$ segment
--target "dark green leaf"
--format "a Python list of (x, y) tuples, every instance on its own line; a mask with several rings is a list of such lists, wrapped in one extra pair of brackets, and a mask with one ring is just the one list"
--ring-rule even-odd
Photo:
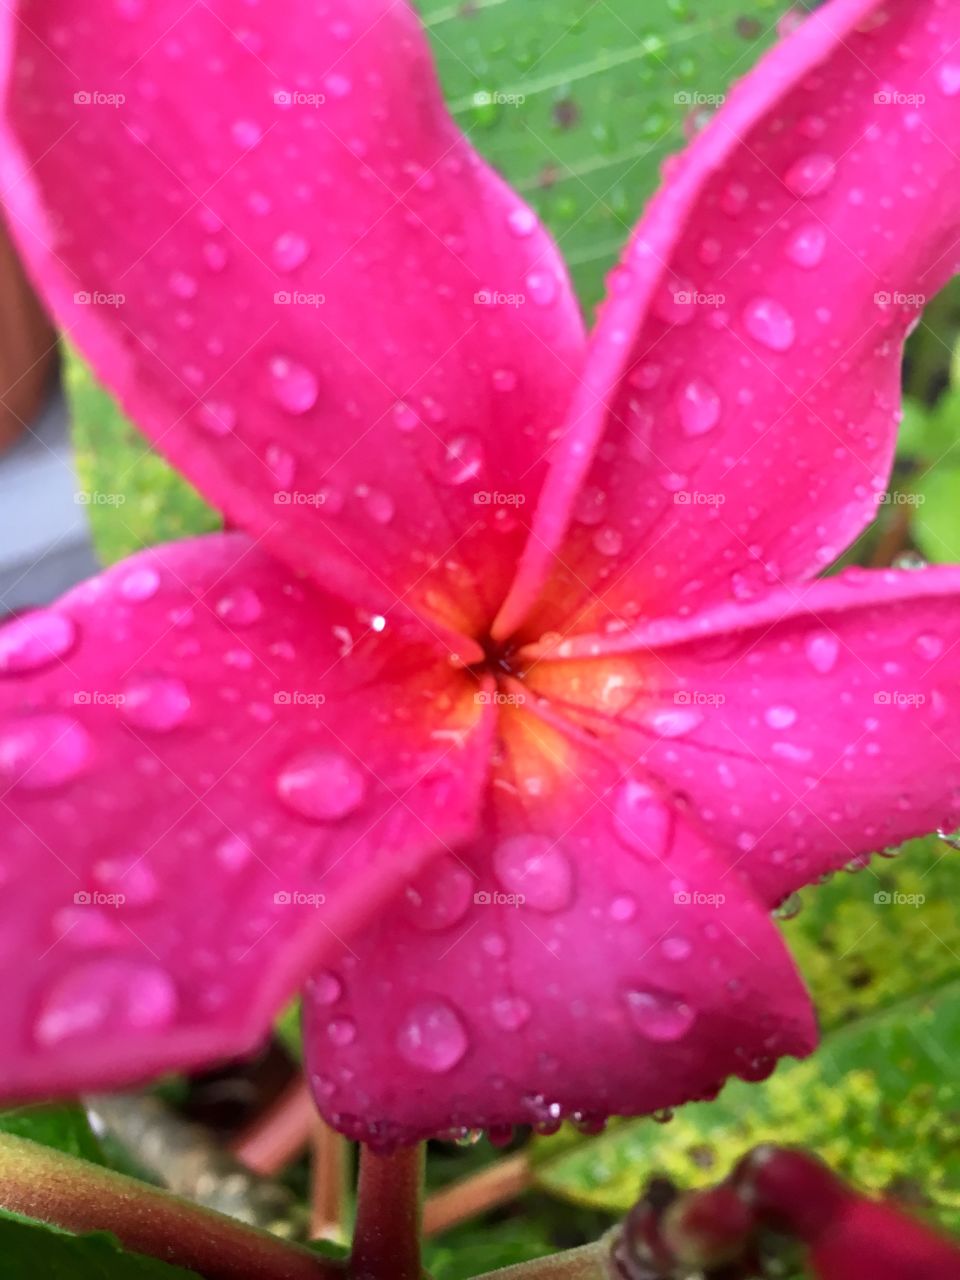
[(3, 1280), (198, 1280), (196, 1273), (137, 1254), (126, 1252), (115, 1238), (105, 1232), (78, 1236), (67, 1233), (43, 1223), (0, 1210), (0, 1255)]

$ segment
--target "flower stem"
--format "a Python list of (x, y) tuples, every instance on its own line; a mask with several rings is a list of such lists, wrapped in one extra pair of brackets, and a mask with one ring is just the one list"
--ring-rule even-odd
[(572, 1250), (508, 1267), (476, 1278), (476, 1280), (614, 1280), (618, 1275), (611, 1260), (609, 1239), (605, 1238), (597, 1242)]
[(99, 1230), (112, 1232), (127, 1249), (191, 1269), (207, 1280), (343, 1280), (343, 1267), (297, 1246), (153, 1187), (21, 1138), (0, 1134), (0, 1207), (79, 1233)]
[(421, 1280), (420, 1229), (424, 1155), (423, 1146), (402, 1148), (390, 1155), (378, 1155), (364, 1145), (361, 1149), (355, 1232), (348, 1273), (352, 1280)]
[(529, 1160), (525, 1153), (521, 1153), (497, 1160), (478, 1173), (456, 1182), (427, 1198), (424, 1208), (424, 1236), (430, 1237), (512, 1200), (528, 1189), (532, 1182), (532, 1172)]

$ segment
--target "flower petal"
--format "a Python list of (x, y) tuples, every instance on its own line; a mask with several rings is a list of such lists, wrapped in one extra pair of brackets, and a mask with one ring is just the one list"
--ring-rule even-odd
[(922, 305), (956, 269), (960, 205), (959, 8), (932, 0), (835, 0), (820, 7), (735, 90), (702, 135), (675, 161), (611, 281), (564, 443), (545, 489), (518, 580), (518, 599), (507, 603), (496, 627), (505, 636), (521, 621), (523, 603), (549, 571), (551, 551), (561, 557), (535, 620), (544, 628), (596, 631), (607, 618), (655, 614), (747, 596), (766, 585), (806, 578), (834, 560), (872, 518), (891, 463), (899, 408), (902, 340)]
[(3, 890), (0, 900), (0, 971), (4, 989), (0, 1091), (7, 1099), (116, 1086), (160, 1072), (250, 1050), (269, 1027), (271, 1016), (303, 978), (433, 851), (471, 831), (490, 748), (471, 689), (417, 627), (376, 629), (380, 624), (304, 585), (239, 534), (214, 535), (145, 552), (78, 587), (51, 609), (22, 616), (0, 632), (0, 814)]
[(481, 162), (445, 112), (422, 33), (410, 5), (396, 0), (337, 0), (320, 18), (314, 0), (289, 0), (282, 12), (236, 0), (206, 4), (25, 1), (2, 12), (0, 67), (13, 61), (0, 146), (0, 182), (20, 247), (56, 318), (151, 439), (235, 525), (261, 536), (278, 555), (340, 594), (382, 610), (398, 600), (464, 629), (490, 620), (507, 587), (526, 530), (516, 507), (533, 504), (545, 471), (544, 455), (582, 358), (582, 325), (557, 250), (530, 210)]
[(433, 864), (331, 968), (318, 974), (307, 992), (305, 1039), (315, 1095), (325, 1117), (342, 1131), (386, 1145), (423, 1138), (442, 1130), (528, 1123), (552, 1129), (563, 1115), (637, 1114), (714, 1094), (728, 1074), (763, 1077), (779, 1054), (809, 1052), (815, 1036), (807, 999), (775, 928), (744, 882), (728, 874), (701, 837), (653, 792), (622, 777), (622, 772), (531, 717), (526, 725), (507, 726), (508, 755), (494, 783), (484, 837)]
[(530, 677), (534, 688), (582, 723), (606, 735), (690, 807), (733, 865), (748, 873), (758, 893), (771, 904), (823, 874), (888, 845), (960, 822), (960, 757), (955, 749), (960, 712), (960, 567), (909, 571), (852, 569), (836, 577), (775, 593), (754, 605), (724, 605), (695, 619), (658, 622), (606, 642), (614, 652), (593, 658), (587, 637), (562, 647), (570, 662), (539, 661)]

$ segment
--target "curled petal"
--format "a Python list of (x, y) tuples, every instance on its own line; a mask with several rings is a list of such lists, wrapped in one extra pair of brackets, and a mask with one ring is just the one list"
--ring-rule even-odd
[(960, 203), (959, 9), (938, 0), (835, 0), (820, 7), (738, 86), (700, 137), (674, 162), (615, 273), (518, 577), (517, 597), (506, 605), (496, 627), (505, 635), (522, 620), (523, 603), (559, 556), (532, 627), (590, 632), (611, 618), (650, 616), (750, 596), (767, 587), (809, 577), (835, 559), (872, 518), (891, 463), (898, 418), (902, 341), (921, 306), (956, 270)]
[(23, 616), (0, 631), (0, 822), (4, 892), (0, 896), (0, 971), (4, 989), (0, 1094), (12, 1099), (123, 1085), (161, 1072), (249, 1051), (268, 1030), (272, 1016), (298, 984), (439, 847), (472, 831), (489, 749), (476, 703), (431, 637), (417, 627), (393, 628), (318, 593), (239, 534), (214, 535), (145, 552), (74, 589), (52, 608)]

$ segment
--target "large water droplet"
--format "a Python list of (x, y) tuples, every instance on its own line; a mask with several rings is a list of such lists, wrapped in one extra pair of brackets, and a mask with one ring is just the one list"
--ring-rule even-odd
[(467, 1032), (462, 1020), (456, 1010), (444, 1000), (436, 998), (421, 1001), (408, 1011), (397, 1034), (397, 1047), (400, 1054), (411, 1065), (432, 1073), (443, 1073), (452, 1069), (463, 1059), (469, 1044)]
[(494, 850), (493, 861), (496, 876), (507, 893), (522, 896), (523, 904), (543, 912), (553, 912), (561, 910), (569, 905), (573, 897), (574, 875), (572, 863), (562, 847), (548, 837), (531, 834), (525, 834), (506, 839)]
[(251, 587), (239, 586), (232, 589), (216, 603), (216, 614), (231, 627), (242, 627), (253, 624), (262, 616), (263, 606), (256, 592)]
[(366, 790), (366, 779), (358, 766), (340, 752), (312, 748), (297, 755), (284, 767), (277, 780), (278, 795), (293, 812), (310, 820), (331, 821), (342, 818), (355, 811), (363, 801)]
[(616, 835), (629, 849), (651, 859), (661, 859), (667, 851), (671, 827), (670, 811), (653, 789), (639, 781), (628, 779), (619, 788), (613, 803)]
[(835, 161), (827, 154), (814, 152), (799, 158), (788, 170), (783, 180), (794, 195), (804, 198), (811, 198), (824, 192), (833, 181), (836, 171)]
[(474, 897), (475, 880), (472, 874), (451, 856), (446, 855), (432, 864), (407, 890), (405, 896), (405, 915), (416, 928), (429, 932), (444, 930), (458, 924), (465, 916)]
[(117, 1035), (146, 1030), (155, 1031), (168, 1027), (176, 1016), (178, 1005), (176, 987), (169, 973), (151, 962), (101, 958), (72, 968), (51, 987), (41, 1005), (34, 1029), (35, 1040), (43, 1047), (51, 1047), (79, 1037)]
[(72, 717), (58, 713), (40, 713), (6, 721), (0, 728), (0, 776), (7, 783), (24, 790), (42, 790), (59, 786), (78, 777), (92, 760), (93, 746), (87, 731)]
[(528, 274), (525, 279), (525, 284), (531, 298), (536, 305), (545, 306), (552, 304), (556, 298), (558, 290), (558, 283), (555, 274), (548, 270), (538, 270)]
[(804, 646), (807, 659), (816, 672), (820, 674), (827, 674), (832, 671), (836, 664), (839, 653), (839, 640), (833, 634), (820, 632), (811, 634), (806, 638)]
[(308, 242), (303, 236), (291, 231), (283, 233), (274, 241), (271, 251), (272, 261), (278, 270), (285, 273), (291, 272), (301, 265), (309, 255), (310, 247)]
[(297, 415), (307, 412), (316, 404), (319, 393), (319, 384), (314, 374), (304, 365), (287, 357), (277, 356), (270, 360), (269, 370), (273, 395), (278, 404), (289, 413)]
[(519, 996), (513, 995), (498, 995), (491, 1001), (491, 1010), (493, 1018), (498, 1027), (506, 1031), (517, 1031), (527, 1024), (532, 1014), (532, 1009), (528, 1001)]
[(684, 383), (677, 397), (677, 403), (681, 426), (685, 434), (692, 437), (700, 436), (711, 430), (717, 423), (720, 417), (721, 405), (720, 397), (712, 385), (703, 378), (696, 377)]
[(797, 711), (792, 707), (784, 705), (776, 705), (768, 708), (764, 714), (764, 719), (767, 725), (774, 729), (785, 729), (794, 725), (797, 719)]
[(748, 303), (744, 311), (744, 322), (747, 330), (756, 340), (772, 350), (780, 352), (786, 351), (793, 345), (795, 338), (795, 325), (792, 315), (782, 304), (772, 299), (760, 297)]
[(536, 229), (538, 221), (536, 214), (529, 208), (524, 206), (519, 206), (508, 213), (507, 222), (512, 233), (516, 236), (522, 238), (530, 236)]
[(72, 646), (76, 637), (76, 628), (71, 618), (64, 614), (42, 609), (17, 617), (0, 630), (0, 675), (26, 673), (42, 669), (67, 652)]
[(142, 603), (152, 598), (160, 587), (160, 574), (154, 567), (147, 565), (134, 568), (125, 573), (120, 583), (119, 591), (121, 596), (126, 600), (133, 603)]
[(343, 985), (338, 976), (329, 970), (322, 970), (310, 980), (309, 985), (310, 994), (314, 1001), (327, 1007), (337, 1002), (343, 996)]
[(155, 675), (135, 677), (128, 681), (123, 691), (122, 715), (127, 722), (138, 729), (157, 732), (168, 732), (182, 725), (190, 711), (191, 701), (188, 691), (183, 681), (176, 677)]
[(357, 1029), (355, 1022), (348, 1017), (334, 1018), (327, 1026), (327, 1037), (336, 1047), (344, 1048), (356, 1041)]
[(818, 266), (823, 259), (826, 246), (826, 230), (821, 224), (806, 224), (794, 229), (786, 244), (786, 254), (794, 264), (809, 269)]
[(944, 62), (937, 68), (937, 81), (943, 93), (950, 97), (960, 94), (960, 64)]
[(696, 1017), (695, 1011), (686, 1003), (665, 993), (642, 990), (629, 990), (625, 998), (629, 1015), (635, 1027), (647, 1039), (658, 1042), (674, 1042), (680, 1040), (692, 1027)]

